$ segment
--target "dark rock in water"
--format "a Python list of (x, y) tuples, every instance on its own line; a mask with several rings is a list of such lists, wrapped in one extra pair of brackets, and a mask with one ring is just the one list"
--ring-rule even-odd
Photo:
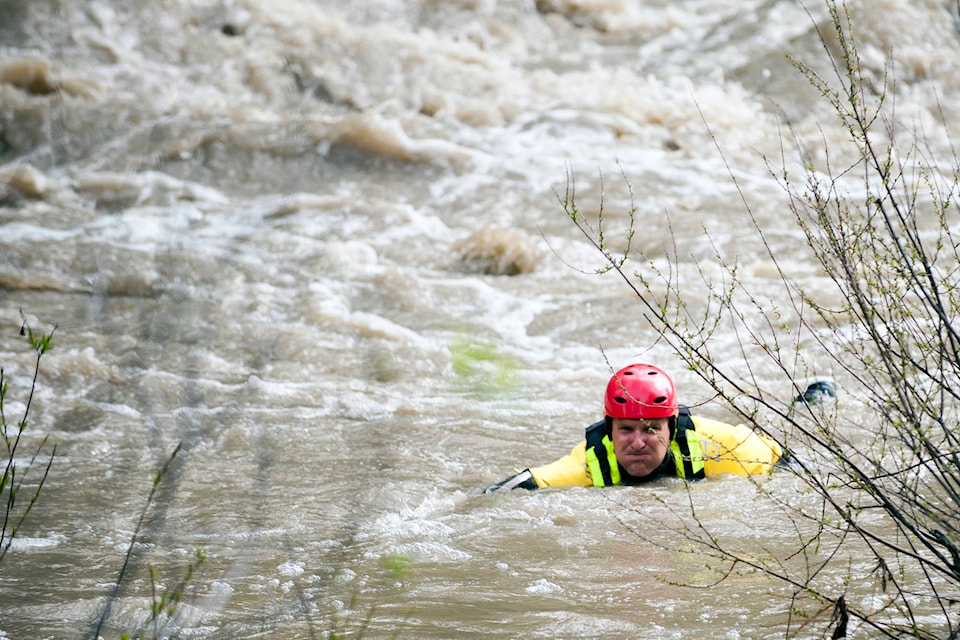
[(831, 380), (821, 379), (812, 382), (808, 385), (804, 392), (796, 397), (794, 403), (805, 403), (809, 405), (815, 405), (822, 404), (836, 397), (836, 390), (835, 385)]

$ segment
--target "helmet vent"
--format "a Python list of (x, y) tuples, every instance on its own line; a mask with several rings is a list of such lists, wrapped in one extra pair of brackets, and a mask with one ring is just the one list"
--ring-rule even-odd
[(664, 396), (660, 396), (656, 398), (653, 401), (654, 404), (661, 404), (667, 401), (667, 398)]
[(613, 399), (620, 404), (626, 404), (627, 402), (627, 400), (625, 398), (621, 397), (617, 397)]

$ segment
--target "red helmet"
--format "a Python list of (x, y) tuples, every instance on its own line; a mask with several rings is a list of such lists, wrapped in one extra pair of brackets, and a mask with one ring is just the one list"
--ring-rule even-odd
[(666, 373), (657, 367), (646, 364), (632, 364), (614, 374), (607, 385), (604, 407), (606, 416), (613, 418), (628, 419), (648, 419), (677, 417), (679, 412), (678, 403), (674, 383)]

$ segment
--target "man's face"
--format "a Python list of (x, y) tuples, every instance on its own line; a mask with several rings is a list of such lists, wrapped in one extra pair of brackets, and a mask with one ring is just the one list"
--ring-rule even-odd
[(615, 454), (620, 464), (632, 477), (644, 477), (655, 471), (664, 460), (669, 444), (669, 422), (667, 418), (645, 420), (613, 419), (611, 436)]

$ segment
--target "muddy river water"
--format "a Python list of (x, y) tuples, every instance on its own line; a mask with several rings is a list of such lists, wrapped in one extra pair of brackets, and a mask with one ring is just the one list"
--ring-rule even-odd
[[(185, 638), (475, 638), (781, 638), (788, 627), (791, 588), (749, 570), (728, 574), (682, 536), (692, 503), (703, 523), (756, 553), (790, 549), (797, 536), (764, 496), (803, 501), (803, 487), (788, 473), (752, 482), (726, 476), (689, 487), (675, 480), (642, 487), (482, 494), (482, 488), (521, 468), (546, 463), (568, 452), (598, 415), (609, 369), (643, 359), (671, 371), (687, 403), (720, 420), (731, 416), (663, 344), (617, 276), (593, 273), (602, 263), (557, 202), (573, 176), (584, 210), (626, 211), (632, 189), (638, 224), (634, 247), (652, 256), (680, 246), (678, 273), (696, 286), (692, 260), (719, 252), (742, 261), (744, 277), (761, 287), (778, 277), (750, 228), (732, 173), (783, 264), (815, 279), (804, 244), (764, 158), (779, 157), (784, 123), (812, 147), (845, 139), (828, 106), (791, 65), (788, 55), (830, 69), (817, 29), (830, 29), (823, 3), (786, 0), (0, 0), (0, 363), (10, 384), (5, 410), (8, 420), (24, 408), (34, 357), (18, 333), (22, 313), (38, 332), (56, 325), (54, 348), (43, 358), (27, 441), (49, 434), (57, 453), (40, 499), (0, 567), (0, 639), (87, 638), (135, 632), (158, 592), (175, 588), (200, 549), (207, 558), (188, 583), (172, 629)], [(877, 77), (895, 59), (897, 113), (925, 128), (935, 146), (960, 129), (960, 48), (955, 5), (934, 0), (852, 1), (865, 67)], [(719, 332), (710, 349), (736, 364), (738, 341)], [(144, 513), (156, 471), (179, 444), (179, 452)], [(857, 575), (856, 560), (835, 568), (838, 585)], [(622, 219), (614, 215), (610, 240), (617, 247)], [(124, 580), (114, 588), (130, 549)]]

